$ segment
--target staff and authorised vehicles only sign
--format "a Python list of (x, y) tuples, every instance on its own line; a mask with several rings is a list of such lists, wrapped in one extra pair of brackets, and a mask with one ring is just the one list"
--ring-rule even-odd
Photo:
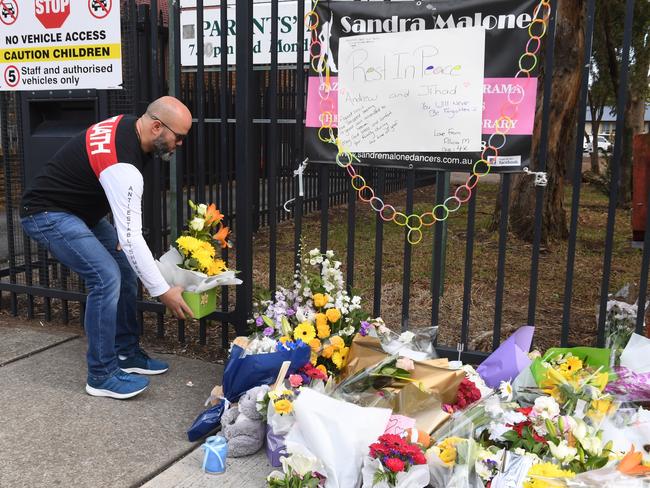
[(82, 89), (121, 89), (122, 76), (120, 21), (120, 1), (114, 0), (0, 0), (0, 91)]

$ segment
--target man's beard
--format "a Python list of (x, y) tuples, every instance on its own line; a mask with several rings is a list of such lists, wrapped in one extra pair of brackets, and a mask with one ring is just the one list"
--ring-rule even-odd
[(153, 141), (154, 149), (154, 154), (164, 161), (170, 161), (174, 153), (175, 149), (169, 150), (168, 146), (166, 142), (162, 136), (160, 136)]

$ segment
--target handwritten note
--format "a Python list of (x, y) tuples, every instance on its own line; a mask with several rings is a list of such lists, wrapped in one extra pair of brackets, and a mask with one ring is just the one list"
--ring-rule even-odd
[(338, 119), (339, 134), (344, 146), (350, 151), (461, 152), (479, 151), (481, 146), (485, 29), (481, 28), (467, 28), (391, 33), (340, 38), (339, 53)]

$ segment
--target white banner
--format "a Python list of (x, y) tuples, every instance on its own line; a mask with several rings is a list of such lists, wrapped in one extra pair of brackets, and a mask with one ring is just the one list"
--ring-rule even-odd
[[(297, 1), (285, 1), (278, 3), (278, 41), (275, 47), (278, 53), (278, 64), (295, 64), (300, 49), (304, 53), (303, 60), (308, 63), (309, 57), (309, 32), (304, 26), (304, 20), (297, 17)], [(253, 34), (253, 64), (271, 64), (271, 3), (254, 3), (254, 15), (252, 20)], [(204, 49), (204, 66), (213, 66), (221, 64), (221, 16), (220, 7), (204, 9), (203, 33)], [(181, 66), (197, 66), (197, 43), (196, 10), (182, 10), (180, 18)], [(228, 50), (227, 63), (233, 66), (236, 62), (236, 10), (234, 5), (227, 5), (227, 38)], [(303, 44), (300, 48), (297, 44), (299, 28), (303, 28), (305, 32)], [(306, 11), (310, 10), (308, 0), (305, 4)]]
[(120, 0), (35, 0), (26, 1), (12, 0), (0, 0), (0, 91), (82, 89), (121, 89), (122, 75), (120, 21)]
[(432, 30), (364, 35), (339, 38), (338, 112), (339, 134), (344, 147), (351, 151), (415, 151), (460, 152), (481, 151), (483, 84), (485, 48), (485, 29), (480, 28)]

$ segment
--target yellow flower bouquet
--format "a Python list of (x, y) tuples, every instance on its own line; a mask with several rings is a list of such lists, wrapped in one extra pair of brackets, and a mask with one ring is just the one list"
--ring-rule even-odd
[(228, 269), (225, 262), (220, 258), (219, 250), (231, 246), (228, 240), (229, 230), (223, 223), (224, 217), (214, 204), (196, 204), (190, 200), (189, 205), (193, 212), (188, 221), (187, 227), (175, 241), (176, 247), (172, 247), (156, 263), (167, 282), (173, 286), (182, 286), (185, 290), (183, 297), (192, 310), (195, 318), (202, 318), (216, 310), (216, 290), (218, 286), (241, 284), (241, 280), (235, 277), (236, 271)]

